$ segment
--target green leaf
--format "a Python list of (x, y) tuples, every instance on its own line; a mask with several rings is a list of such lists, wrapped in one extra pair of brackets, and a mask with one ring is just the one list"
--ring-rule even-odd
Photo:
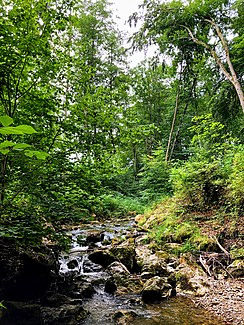
[(37, 133), (37, 132), (33, 127), (26, 125), (20, 125), (16, 127), (16, 129), (21, 131), (25, 134), (30, 134)]
[(35, 155), (37, 159), (45, 160), (49, 155), (48, 153), (41, 151), (37, 151), (36, 150)]
[(27, 150), (23, 153), (27, 156), (32, 158), (34, 156), (38, 159), (44, 160), (45, 159), (49, 156), (49, 154), (43, 151), (42, 151)]
[(32, 158), (34, 155), (34, 151), (28, 150), (27, 149), (24, 153), (26, 156)]
[(0, 129), (0, 133), (3, 134), (8, 135), (13, 134), (11, 135), (16, 134), (23, 135), (24, 133), (22, 131), (17, 129), (18, 128), (12, 127), (1, 127)]
[(1, 143), (0, 144), (0, 149), (11, 147), (12, 147), (16, 144), (14, 142), (10, 141), (5, 141)]
[(10, 117), (6, 115), (7, 116), (0, 116), (0, 121), (2, 125), (6, 127), (13, 123), (13, 119)]
[(30, 144), (21, 143), (17, 143), (19, 144), (15, 144), (13, 148), (15, 150), (22, 150), (32, 146), (28, 145)]
[(4, 154), (2, 155), (7, 155), (8, 154), (10, 150), (8, 149), (0, 149), (0, 153)]

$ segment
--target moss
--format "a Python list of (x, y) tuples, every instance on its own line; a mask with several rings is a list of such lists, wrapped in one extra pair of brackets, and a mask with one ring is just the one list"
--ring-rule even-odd
[(230, 252), (231, 256), (232, 259), (235, 260), (240, 259), (244, 259), (244, 248), (232, 248)]
[(198, 251), (214, 251), (216, 247), (216, 243), (214, 239), (206, 235), (202, 235), (199, 230), (195, 232), (195, 234), (191, 237), (190, 242)]

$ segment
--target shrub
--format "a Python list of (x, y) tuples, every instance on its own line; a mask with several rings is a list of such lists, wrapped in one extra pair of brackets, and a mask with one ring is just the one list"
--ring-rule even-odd
[(244, 145), (239, 145), (241, 146), (238, 146), (237, 152), (234, 154), (231, 171), (229, 178), (229, 183), (228, 190), (229, 188), (228, 197), (229, 201), (231, 205), (235, 207), (239, 213), (243, 213), (244, 211)]
[(204, 160), (200, 161), (188, 160), (183, 166), (179, 167), (173, 168), (171, 174), (171, 179), (173, 186), (175, 192), (177, 196), (183, 199), (186, 199), (189, 206), (192, 210), (205, 211), (214, 206), (219, 205), (222, 203), (225, 190), (226, 186), (226, 176), (219, 161), (211, 162)]
[(213, 120), (212, 115), (206, 115), (193, 118), (193, 126), (189, 129), (193, 134), (191, 145), (192, 155), (187, 162), (180, 166), (176, 165), (172, 170), (171, 175), (171, 179), (176, 195), (186, 200), (189, 205), (193, 210), (204, 211), (208, 210), (214, 207), (218, 207), (224, 203), (226, 197), (229, 176), (231, 168), (231, 162), (233, 154), (233, 150), (237, 141), (228, 134), (224, 134), (224, 126), (220, 123)]
[(154, 152), (153, 156), (148, 156), (144, 162), (144, 166), (139, 175), (139, 189), (141, 198), (147, 203), (149, 203), (152, 201), (156, 201), (169, 194), (172, 192), (171, 184), (169, 180), (170, 170), (170, 166), (166, 163), (164, 158), (162, 148)]

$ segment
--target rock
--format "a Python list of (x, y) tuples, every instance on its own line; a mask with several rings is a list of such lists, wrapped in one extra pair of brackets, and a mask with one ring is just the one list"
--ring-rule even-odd
[(144, 221), (142, 218), (143, 228), (145, 229), (149, 229), (153, 227), (151, 226), (154, 226), (160, 222), (158, 219), (157, 215), (155, 216), (156, 215), (152, 215), (148, 217), (145, 217), (144, 215)]
[(74, 259), (75, 260), (70, 260), (67, 264), (68, 268), (71, 269), (76, 269), (74, 268), (78, 267), (78, 261)]
[(176, 289), (178, 293), (179, 292), (186, 294), (191, 294), (197, 296), (202, 296), (206, 294), (209, 290), (210, 282), (207, 275), (206, 274), (195, 262), (189, 259), (188, 260), (188, 256), (184, 256), (180, 258), (180, 262), (181, 262), (176, 269), (175, 276), (177, 283)]
[(68, 291), (70, 297), (74, 299), (90, 298), (95, 293), (95, 289), (93, 287), (92, 282), (91, 284), (87, 278), (87, 280), (82, 278), (76, 277), (74, 282), (74, 278), (60, 278), (57, 284), (57, 286), (56, 291), (62, 295), (66, 295)]
[(110, 248), (110, 252), (115, 259), (116, 260), (120, 262), (126, 266), (130, 272), (136, 271), (137, 267), (135, 259), (135, 249), (134, 240), (131, 238), (121, 244), (115, 247)]
[(168, 298), (172, 296), (172, 287), (169, 283), (167, 277), (162, 277), (156, 276), (146, 281), (144, 285), (141, 293), (142, 295), (142, 299), (145, 303), (149, 303), (159, 301)]
[(133, 311), (123, 310), (119, 310), (113, 315), (113, 319), (116, 325), (124, 325), (129, 324), (139, 316)]
[(108, 279), (105, 283), (105, 286), (104, 291), (108, 293), (113, 294), (117, 289), (117, 287), (113, 278)]
[(148, 243), (149, 239), (148, 240), (148, 235), (142, 234), (144, 235), (141, 235), (136, 238), (135, 239), (135, 243), (137, 246), (142, 245), (146, 245), (144, 244)]
[(129, 271), (126, 267), (126, 266), (121, 263), (116, 261), (109, 265), (109, 268), (108, 266), (107, 271), (114, 275), (114, 276), (118, 275), (116, 276), (128, 276), (126, 277), (130, 276), (130, 272)]
[(59, 292), (48, 292), (43, 298), (42, 296), (41, 303), (42, 306), (53, 307), (58, 307), (64, 304), (70, 303), (72, 300), (71, 298), (66, 296), (66, 295), (58, 293)]
[(86, 238), (86, 242), (87, 244), (100, 242), (102, 240), (101, 235), (101, 231), (92, 231), (94, 232), (89, 232), (88, 236)]
[(107, 251), (102, 250), (99, 250), (92, 252), (88, 257), (92, 262), (100, 265), (104, 267), (104, 268), (108, 267), (111, 263), (115, 261), (115, 257), (110, 253)]
[(83, 272), (87, 273), (96, 272), (100, 272), (104, 269), (103, 268), (101, 265), (93, 263), (93, 262), (88, 259), (86, 261), (86, 258), (83, 264)]
[(143, 223), (146, 219), (145, 215), (139, 214), (140, 215), (136, 215), (134, 220), (136, 220), (134, 221), (138, 224)]
[(167, 251), (174, 253), (179, 252), (182, 247), (182, 244), (178, 243), (172, 243), (174, 242), (170, 243), (172, 242), (168, 243), (165, 243), (164, 246)]
[[(75, 325), (79, 324), (87, 317), (89, 313), (81, 306), (79, 305), (74, 305), (66, 304), (59, 307), (54, 308), (46, 307), (42, 307), (41, 309), (42, 317), (44, 321), (42, 324), (53, 325)], [(36, 323), (32, 323), (32, 325), (34, 324)]]
[(0, 240), (0, 300), (9, 300), (24, 301), (33, 300), (41, 296), (46, 291), (57, 276), (56, 258), (52, 250), (44, 246), (40, 246), (39, 251), (24, 251), (17, 248), (10, 242), (2, 240)]
[(165, 261), (165, 255), (155, 254), (153, 254), (152, 250), (145, 245), (141, 246), (137, 246), (135, 250), (136, 254), (136, 261), (141, 270), (142, 274), (142, 278), (148, 278), (156, 276), (156, 275), (161, 276), (166, 276), (170, 273), (169, 272), (167, 265)]
[(107, 269), (107, 270), (112, 276), (114, 282), (116, 286), (118, 295), (119, 294), (130, 293), (138, 293), (140, 292), (142, 288), (142, 284), (140, 278), (140, 277), (130, 274), (130, 273), (126, 267), (126, 266), (119, 262), (113, 262)]
[(31, 325), (36, 324), (34, 325), (39, 325), (43, 324), (42, 319), (42, 317), (40, 305), (31, 303), (21, 302), (5, 301), (4, 304), (6, 308), (2, 310), (1, 323), (1, 324), (6, 325)]
[(244, 259), (236, 259), (233, 263), (229, 265), (227, 269), (230, 274), (235, 278), (244, 277)]

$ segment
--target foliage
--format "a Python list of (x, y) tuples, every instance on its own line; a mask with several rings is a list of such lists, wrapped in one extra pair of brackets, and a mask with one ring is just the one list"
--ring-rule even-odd
[(163, 196), (168, 196), (171, 192), (171, 185), (169, 181), (170, 171), (170, 166), (165, 162), (162, 149), (154, 150), (153, 156), (146, 156), (144, 166), (138, 175), (139, 177), (139, 194), (143, 201), (148, 203), (162, 199)]
[(230, 155), (233, 150), (234, 140), (227, 134), (223, 134), (224, 126), (220, 123), (214, 121), (210, 115), (193, 118), (193, 122), (197, 123), (189, 129), (193, 132), (192, 145), (193, 154), (191, 158), (182, 165), (182, 164), (177, 165), (172, 169), (171, 178), (173, 185), (176, 194), (186, 199), (191, 209), (195, 209), (201, 211), (207, 210), (215, 206), (220, 206), (225, 202), (226, 190), (229, 181), (230, 163)]
[[(235, 92), (224, 79), (207, 47), (195, 42), (190, 36), (189, 29), (199, 41), (218, 49), (221, 59), (226, 56), (209, 16), (217, 22), (224, 36), (231, 35), (228, 45), (235, 71), (242, 82), (243, 78), (243, 10), (242, 1), (210, 1), (195, 0), (190, 2), (178, 1), (166, 2), (145, 0), (142, 5), (144, 9), (143, 20), (140, 30), (134, 35), (132, 47), (142, 48), (151, 43), (158, 44), (159, 54), (130, 70), (127, 62), (129, 50), (125, 48), (123, 35), (114, 23), (108, 0), (71, 1), (67, 0), (53, 1), (1, 1), (0, 28), (0, 112), (1, 204), (0, 235), (19, 241), (39, 244), (43, 237), (53, 238), (63, 222), (85, 221), (94, 218), (120, 217), (128, 213), (141, 213), (148, 206), (173, 193), (188, 202), (190, 208), (203, 211), (223, 204), (241, 213), (243, 209), (243, 147), (239, 144), (243, 139), (243, 118), (239, 112), (239, 103)], [(178, 225), (165, 225), (158, 231), (167, 237), (167, 229), (174, 232), (175, 240), (180, 240), (187, 235), (187, 245), (195, 245), (193, 238), (197, 241), (197, 230), (186, 222)], [(169, 159), (170, 163), (165, 163), (167, 148)], [(134, 20), (139, 18), (135, 13)]]
[(244, 257), (244, 248), (240, 248), (232, 247), (231, 252), (230, 250), (231, 258), (234, 259), (243, 259)]
[(122, 217), (126, 215), (134, 215), (139, 213), (143, 213), (145, 209), (145, 207), (138, 199), (131, 197), (120, 195), (113, 193), (109, 194), (105, 194), (99, 197), (101, 203), (100, 204), (100, 210), (98, 207), (96, 210), (96, 214), (97, 212), (98, 216), (109, 218), (110, 217)]
[(243, 145), (239, 145), (237, 148), (232, 161), (231, 170), (229, 177), (229, 181), (228, 190), (229, 190), (227, 198), (233, 208), (234, 206), (240, 215), (244, 210), (244, 149)]
[(193, 161), (190, 160), (181, 167), (177, 167), (172, 169), (171, 177), (175, 193), (177, 193), (177, 195), (186, 199), (190, 208), (195, 209), (201, 211), (207, 210), (216, 205), (220, 205), (223, 201), (224, 190), (226, 186), (226, 182), (221, 166), (219, 162), (215, 162), (209, 163), (209, 160)]
[[(149, 229), (149, 236), (150, 240), (155, 242), (161, 246), (165, 246), (165, 249), (169, 250), (173, 253), (178, 255), (178, 254), (187, 252), (192, 251), (209, 250), (214, 245), (213, 240), (206, 235), (202, 234), (201, 230), (195, 221), (191, 220), (187, 220), (185, 216), (185, 210), (183, 213), (179, 211), (177, 213), (177, 208), (183, 202), (179, 200), (175, 200), (175, 198), (171, 198), (166, 200), (159, 204), (153, 212), (156, 218), (147, 221), (147, 217), (144, 221)], [(173, 242), (173, 245), (168, 244)]]
[(4, 140), (4, 141), (0, 143), (0, 153), (4, 155), (10, 154), (10, 150), (14, 150), (23, 151), (24, 154), (28, 157), (35, 157), (38, 159), (45, 159), (49, 156), (48, 153), (41, 151), (34, 150), (30, 150), (31, 145), (24, 143), (18, 143), (11, 141), (8, 140), (10, 135), (18, 136), (19, 135), (30, 135), (36, 133), (35, 129), (31, 126), (27, 125), (19, 125), (15, 127), (11, 126), (10, 126), (13, 122), (12, 118), (8, 116), (0, 116), (0, 123), (4, 126), (0, 127), (0, 134), (1, 134), (6, 137), (4, 138), (0, 138), (0, 140)]

